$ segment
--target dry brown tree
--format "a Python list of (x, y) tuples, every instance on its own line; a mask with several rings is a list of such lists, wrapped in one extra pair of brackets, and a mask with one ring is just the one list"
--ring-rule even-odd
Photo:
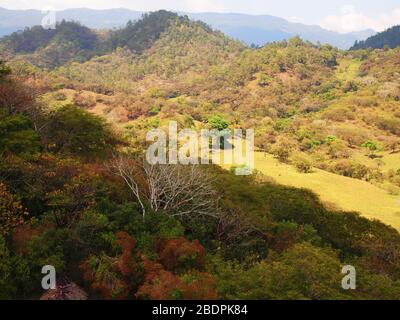
[(145, 202), (155, 212), (164, 211), (173, 216), (178, 217), (185, 218), (202, 215), (205, 216), (218, 217), (218, 196), (213, 187), (213, 181), (212, 177), (205, 168), (199, 165), (165, 165), (161, 164), (151, 165), (144, 158), (120, 154), (115, 156), (108, 166), (110, 172), (122, 178), (141, 207), (143, 216), (145, 218), (146, 210)]

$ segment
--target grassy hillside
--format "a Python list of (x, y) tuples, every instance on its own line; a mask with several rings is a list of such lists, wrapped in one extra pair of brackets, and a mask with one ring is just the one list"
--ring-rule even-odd
[[(82, 63), (67, 64), (54, 70), (50, 76), (59, 87), (66, 88), (47, 95), (47, 101), (54, 106), (75, 103), (118, 124), (119, 128), (128, 128), (126, 134), (131, 138), (138, 137), (134, 143), (142, 144), (147, 130), (156, 124), (167, 123), (169, 119), (178, 119), (182, 126), (207, 127), (209, 118), (215, 115), (221, 115), (232, 127), (255, 128), (257, 147), (277, 157), (285, 165), (296, 166), (296, 161), (308, 161), (311, 167), (327, 177), (336, 177), (343, 183), (351, 181), (366, 191), (363, 199), (371, 198), (373, 193), (386, 195), (378, 198), (383, 201), (382, 208), (367, 205), (368, 201), (360, 200), (356, 192), (330, 192), (328, 183), (324, 191), (318, 190), (312, 175), (302, 175), (296, 186), (309, 188), (317, 192), (324, 199), (346, 210), (359, 211), (367, 216), (382, 217), (385, 209), (392, 225), (397, 225), (397, 209), (392, 199), (400, 194), (400, 163), (398, 155), (400, 144), (399, 132), (400, 116), (398, 109), (400, 96), (399, 69), (396, 62), (399, 56), (399, 50), (365, 52), (361, 51), (343, 52), (328, 46), (315, 46), (296, 37), (288, 42), (277, 43), (258, 49), (249, 49), (200, 23), (192, 22), (184, 18), (176, 19), (162, 12), (159, 21), (169, 21), (167, 26), (147, 48), (139, 51), (124, 47)], [(151, 16), (145, 18), (138, 26), (132, 25), (118, 32), (129, 41), (129, 30), (139, 30), (147, 20), (158, 19)], [(132, 43), (143, 42), (133, 37)]]
[[(367, 182), (341, 176), (317, 169), (313, 169), (312, 173), (302, 173), (297, 171), (295, 167), (280, 163), (271, 155), (260, 153), (256, 153), (255, 160), (256, 169), (261, 171), (265, 175), (273, 178), (277, 183), (300, 188), (310, 189), (318, 195), (324, 203), (330, 204), (338, 209), (346, 211), (357, 211), (367, 218), (379, 220), (400, 230), (400, 196), (389, 195), (386, 191)], [(393, 159), (393, 161), (397, 167), (400, 162), (400, 155)]]

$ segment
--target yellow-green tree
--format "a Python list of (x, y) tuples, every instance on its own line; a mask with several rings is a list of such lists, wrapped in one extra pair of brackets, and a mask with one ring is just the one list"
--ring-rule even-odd
[(9, 192), (4, 184), (0, 183), (0, 234), (6, 234), (13, 228), (23, 223), (26, 220), (24, 219), (28, 214), (28, 213), (18, 200)]

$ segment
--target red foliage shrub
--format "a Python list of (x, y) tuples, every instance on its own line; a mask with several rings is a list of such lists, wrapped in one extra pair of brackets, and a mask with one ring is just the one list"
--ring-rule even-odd
[(99, 292), (102, 297), (106, 299), (126, 299), (134, 293), (142, 280), (142, 272), (133, 252), (136, 246), (136, 242), (127, 232), (117, 232), (117, 242), (122, 249), (122, 254), (118, 257), (111, 257), (104, 255), (99, 257), (93, 256), (86, 260), (81, 266), (84, 273), (84, 280), (89, 283), (93, 291)]
[(129, 295), (129, 286), (118, 273), (118, 260), (104, 255), (100, 257), (93, 256), (91, 257), (81, 265), (84, 280), (89, 283), (92, 290), (99, 293), (103, 299), (126, 299)]
[[(184, 267), (189, 268), (190, 266), (200, 268), (204, 267), (204, 263), (205, 249), (196, 241), (191, 242), (184, 238), (180, 238), (170, 240), (158, 241), (155, 246), (160, 255), (160, 262), (150, 260), (143, 256), (143, 262), (145, 275), (143, 285), (139, 289), (136, 295), (137, 298), (157, 300), (175, 299), (196, 300), (211, 300), (218, 299), (216, 282), (210, 274), (192, 270), (183, 275), (174, 274), (172, 269), (180, 270)], [(166, 271), (164, 268), (170, 268)]]
[(13, 230), (12, 237), (13, 248), (14, 248), (16, 252), (21, 253), (28, 253), (28, 243), (33, 237), (38, 236), (51, 229), (55, 227), (50, 224), (44, 224), (37, 227), (33, 227), (31, 223), (29, 222), (22, 225), (18, 226)]
[(196, 240), (191, 242), (184, 238), (175, 238), (177, 239), (165, 240), (161, 240), (156, 242), (155, 247), (155, 251), (159, 253), (159, 261), (166, 269), (171, 271), (178, 270), (202, 269), (204, 266), (204, 260), (206, 251), (202, 245)]
[(179, 276), (177, 276), (170, 272), (164, 270), (160, 270), (158, 274), (154, 279), (150, 281), (146, 281), (139, 289), (136, 295), (139, 298), (147, 298), (153, 300), (166, 300), (183, 298), (182, 295), (182, 291), (183, 283)]
[(133, 251), (136, 246), (136, 242), (128, 233), (124, 232), (117, 232), (117, 242), (122, 248), (123, 252), (118, 261), (119, 270), (124, 277), (130, 277), (134, 275), (137, 271), (138, 265), (133, 256)]
[(147, 298), (153, 300), (168, 300), (172, 299), (179, 300), (181, 299), (186, 300), (216, 300), (218, 297), (216, 287), (216, 282), (210, 274), (197, 272), (193, 272), (183, 276), (174, 275), (173, 273), (164, 270), (160, 270), (157, 277), (147, 280), (139, 289), (137, 293), (137, 298)]
[(146, 282), (150, 282), (157, 278), (161, 272), (164, 269), (162, 265), (154, 261), (150, 260), (145, 257), (143, 257), (143, 262), (145, 274), (145, 280)]

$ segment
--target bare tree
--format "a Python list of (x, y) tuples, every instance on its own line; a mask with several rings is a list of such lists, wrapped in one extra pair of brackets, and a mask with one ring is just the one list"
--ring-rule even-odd
[(109, 166), (111, 172), (121, 177), (130, 189), (141, 206), (144, 218), (146, 212), (144, 201), (148, 203), (151, 209), (156, 212), (163, 210), (173, 216), (182, 217), (189, 217), (199, 215), (205, 215), (213, 217), (218, 217), (218, 197), (216, 192), (213, 187), (213, 181), (211, 175), (203, 168), (199, 165), (150, 165), (145, 160), (128, 156), (118, 155), (114, 159)]
[(135, 159), (131, 157), (120, 155), (114, 155), (113, 160), (109, 163), (108, 168), (111, 173), (116, 175), (123, 179), (125, 183), (129, 188), (141, 207), (142, 211), (143, 218), (145, 218), (146, 210), (145, 206), (142, 200), (144, 190), (140, 187), (138, 181), (142, 181), (142, 172), (140, 162)]
[(1, 82), (0, 83), (0, 105), (7, 110), (8, 113), (12, 115), (21, 114), (27, 115), (31, 120), (35, 129), (39, 134), (46, 125), (46, 120), (43, 103), (42, 103), (37, 99), (43, 92), (33, 84), (23, 82), (23, 79), (16, 79), (10, 80)]
[(174, 216), (183, 216), (206, 215), (215, 217), (218, 216), (217, 209), (217, 194), (213, 187), (211, 175), (210, 175), (198, 165), (151, 165), (145, 164), (144, 169), (146, 173), (149, 188), (148, 199), (152, 209), (157, 212), (161, 209), (169, 212)]

